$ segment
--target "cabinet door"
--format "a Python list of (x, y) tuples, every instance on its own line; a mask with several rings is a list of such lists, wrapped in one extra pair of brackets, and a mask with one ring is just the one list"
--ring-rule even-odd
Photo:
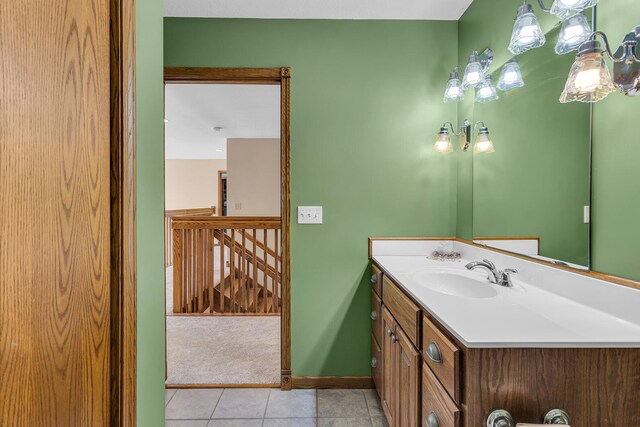
[(395, 380), (396, 393), (397, 399), (395, 417), (395, 426), (400, 427), (420, 426), (419, 401), (420, 363), (420, 355), (401, 328), (397, 327), (395, 332), (397, 339), (395, 346), (397, 373)]
[(382, 389), (381, 402), (384, 412), (391, 427), (395, 426), (394, 420), (395, 410), (395, 386), (394, 384), (396, 375), (395, 352), (397, 345), (395, 342), (395, 322), (389, 311), (385, 308), (383, 311), (383, 317), (382, 321), (383, 325), (382, 343)]

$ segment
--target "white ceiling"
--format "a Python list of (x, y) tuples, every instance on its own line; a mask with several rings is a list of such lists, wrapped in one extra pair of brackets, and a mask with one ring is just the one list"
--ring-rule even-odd
[(279, 18), (302, 19), (378, 19), (401, 20), (458, 20), (469, 6), (473, 0), (404, 0), (400, 1), (388, 0), (164, 0), (164, 8), (165, 16), (174, 17), (216, 17), (239, 18), (261, 18), (272, 19)]
[[(212, 84), (167, 84), (165, 88), (165, 128), (165, 158), (170, 159), (226, 159), (226, 138), (280, 138), (280, 87), (276, 85), (234, 85)], [(222, 131), (214, 131), (212, 127), (222, 127)]]

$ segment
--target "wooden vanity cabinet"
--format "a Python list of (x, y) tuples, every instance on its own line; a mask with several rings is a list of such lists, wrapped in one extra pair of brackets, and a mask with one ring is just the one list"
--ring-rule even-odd
[(437, 418), (439, 427), (476, 427), (486, 425), (486, 418), (493, 409), (504, 409), (511, 413), (516, 423), (528, 423), (541, 424), (546, 411), (557, 407), (570, 413), (572, 427), (640, 427), (640, 348), (467, 348), (383, 273), (381, 279), (382, 315), (380, 345), (382, 369), (373, 373), (381, 398), (382, 406), (390, 427), (429, 427), (427, 417)]

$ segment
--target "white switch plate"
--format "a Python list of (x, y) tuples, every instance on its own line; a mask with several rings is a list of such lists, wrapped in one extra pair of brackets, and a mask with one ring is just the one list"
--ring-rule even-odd
[(322, 206), (298, 206), (297, 210), (298, 216), (298, 224), (323, 224), (323, 219)]
[(584, 206), (583, 217), (584, 224), (589, 224), (590, 222), (590, 206)]

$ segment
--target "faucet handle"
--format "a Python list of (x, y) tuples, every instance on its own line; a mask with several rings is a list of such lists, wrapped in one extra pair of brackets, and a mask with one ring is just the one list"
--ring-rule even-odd
[(490, 261), (486, 259), (485, 259), (482, 261), (492, 268), (494, 270), (496, 270), (496, 268), (495, 264)]
[(511, 281), (511, 274), (516, 274), (519, 272), (515, 269), (511, 269), (509, 268), (500, 272), (499, 284), (502, 286), (507, 287), (512, 287), (513, 285)]

